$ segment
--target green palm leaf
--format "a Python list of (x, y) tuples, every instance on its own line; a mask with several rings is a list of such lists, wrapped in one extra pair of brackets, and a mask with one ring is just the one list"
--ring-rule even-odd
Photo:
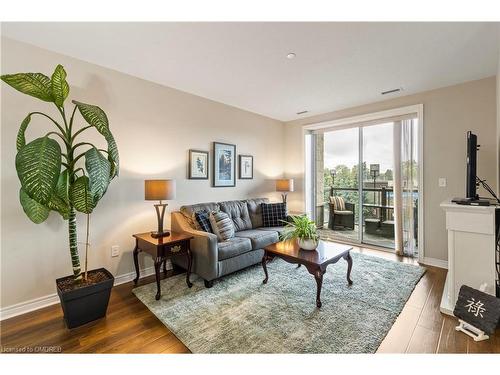
[(38, 138), (24, 146), (16, 155), (16, 169), (22, 186), (25, 192), (33, 199), (43, 205), (48, 203), (55, 188), (58, 180), (61, 168), (61, 150), (59, 145), (56, 141), (47, 137)]
[(26, 143), (25, 136), (25, 132), (30, 122), (31, 118), (31, 114), (29, 114), (22, 122), (19, 130), (18, 133), (16, 141), (16, 147), (18, 152), (22, 147), (24, 147)]
[(60, 173), (56, 187), (56, 195), (69, 205), (68, 188), (68, 173), (67, 168)]
[(69, 86), (65, 79), (67, 75), (62, 65), (57, 65), (53, 74), (51, 78), (51, 91), (54, 101), (57, 106), (62, 107), (69, 93)]
[(99, 199), (105, 194), (110, 181), (111, 164), (94, 146), (85, 152), (85, 164), (89, 177), (91, 194), (94, 198), (95, 205)]
[(115, 139), (111, 133), (110, 132), (106, 139), (108, 143), (108, 161), (109, 161), (111, 165), (110, 178), (112, 179), (119, 174), (119, 157), (118, 150)]
[(16, 73), (18, 74), (2, 75), (0, 78), (9, 85), (15, 89), (23, 93), (37, 98), (47, 102), (53, 102), (54, 100), (52, 94), (50, 78), (41, 73)]
[(70, 206), (69, 207), (68, 184), (68, 172), (66, 168), (60, 173), (56, 187), (47, 206), (52, 210), (59, 212), (65, 220), (69, 218)]
[(117, 145), (111, 132), (110, 131), (107, 117), (104, 111), (97, 106), (92, 105), (76, 101), (71, 101), (77, 106), (82, 116), (88, 123), (96, 128), (101, 135), (102, 133), (108, 144), (108, 160), (112, 163), (110, 177), (113, 178), (119, 174), (119, 157)]
[(49, 217), (50, 209), (34, 200), (30, 198), (26, 192), (21, 188), (20, 191), (20, 202), (22, 206), (25, 213), (32, 222), (39, 224), (43, 222)]
[(66, 202), (61, 198), (54, 192), (50, 200), (47, 205), (49, 209), (56, 211), (63, 217), (66, 221), (69, 217), (70, 208), (68, 203)]
[(70, 186), (69, 193), (69, 198), (71, 203), (77, 211), (88, 214), (92, 212), (95, 207), (94, 200), (92, 195), (90, 191), (89, 182), (89, 178), (86, 176), (81, 176)]

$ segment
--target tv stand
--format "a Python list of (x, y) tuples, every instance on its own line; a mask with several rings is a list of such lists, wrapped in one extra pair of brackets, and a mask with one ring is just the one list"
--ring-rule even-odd
[(496, 265), (498, 261), (498, 256), (496, 251), (500, 212), (500, 207), (491, 206), (460, 205), (446, 200), (440, 205), (446, 211), (446, 226), (448, 234), (448, 270), (440, 307), (441, 312), (452, 316), (457, 299), (459, 290), (462, 285), (467, 285), (476, 289), (484, 288), (485, 293), (496, 295), (497, 284), (499, 278)]

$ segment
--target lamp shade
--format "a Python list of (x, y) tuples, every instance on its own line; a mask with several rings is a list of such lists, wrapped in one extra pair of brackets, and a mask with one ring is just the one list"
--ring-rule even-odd
[(276, 182), (276, 191), (283, 192), (293, 192), (294, 190), (294, 180), (292, 179), (277, 179)]
[(145, 200), (152, 200), (156, 201), (161, 200), (168, 200), (175, 199), (176, 193), (176, 184), (175, 180), (145, 180)]

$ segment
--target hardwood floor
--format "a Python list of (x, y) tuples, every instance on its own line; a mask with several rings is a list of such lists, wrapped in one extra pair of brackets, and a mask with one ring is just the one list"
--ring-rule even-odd
[[(72, 330), (67, 330), (62, 319), (62, 311), (58, 304), (0, 322), (0, 342), (3, 352), (8, 352), (15, 348), (54, 347), (64, 353), (189, 353), (189, 351), (132, 293), (133, 283), (129, 282), (113, 288), (106, 318)], [(500, 353), (500, 330), (489, 340), (478, 343), (462, 333), (455, 331), (456, 319), (439, 313), (439, 306), (447, 270), (427, 266), (427, 271), (417, 285), (399, 317), (378, 349), (378, 353)], [(414, 260), (398, 257), (392, 253), (366, 248), (355, 248), (354, 251), (404, 262), (416, 263)], [(141, 280), (140, 285), (155, 281), (151, 276)], [(167, 276), (171, 276), (174, 272), (170, 271)]]

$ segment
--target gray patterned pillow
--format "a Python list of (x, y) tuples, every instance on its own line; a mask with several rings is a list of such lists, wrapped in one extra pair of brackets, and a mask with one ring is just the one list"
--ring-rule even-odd
[(225, 241), (235, 236), (235, 230), (234, 225), (230, 217), (225, 213), (221, 211), (212, 211), (209, 216), (209, 218), (212, 228), (213, 232), (216, 234), (219, 241)]

